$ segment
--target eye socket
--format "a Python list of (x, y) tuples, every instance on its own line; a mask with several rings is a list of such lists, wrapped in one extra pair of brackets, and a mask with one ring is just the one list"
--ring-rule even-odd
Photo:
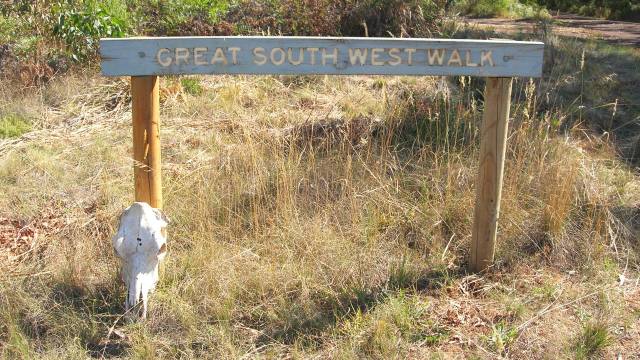
[(165, 242), (163, 245), (162, 243), (162, 245), (158, 251), (158, 255), (164, 255), (167, 251), (167, 247)]

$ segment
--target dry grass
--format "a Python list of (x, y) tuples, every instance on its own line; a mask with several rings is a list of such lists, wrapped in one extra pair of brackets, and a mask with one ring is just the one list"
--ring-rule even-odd
[(323, 77), (193, 77), (203, 92), (184, 91), (180, 78), (162, 79), (162, 126), (165, 206), (171, 220), (169, 260), (164, 264), (158, 291), (153, 295), (148, 322), (124, 325), (121, 319), (123, 294), (109, 242), (119, 212), (132, 201), (128, 83), (77, 75), (58, 80), (33, 95), (3, 88), (0, 108), (31, 116), (35, 130), (17, 139), (0, 141), (0, 244), (16, 243), (2, 248), (5, 273), (0, 278), (0, 350), (5, 357), (72, 358), (111, 356), (146, 358), (250, 358), (254, 357), (335, 358), (565, 357), (639, 353), (638, 212), (640, 179), (633, 169), (620, 160), (608, 140), (589, 135), (579, 123), (561, 131), (550, 112), (539, 112), (536, 84), (517, 81), (506, 170), (497, 265), (489, 276), (468, 275), (464, 272), (473, 210), (479, 120), (482, 108), (478, 82), (463, 78), (456, 82), (433, 78)]

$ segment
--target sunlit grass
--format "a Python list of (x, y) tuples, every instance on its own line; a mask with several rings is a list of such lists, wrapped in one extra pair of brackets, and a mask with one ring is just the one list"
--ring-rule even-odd
[[(463, 79), (352, 77), (197, 77), (161, 79), (164, 208), (171, 220), (168, 257), (146, 322), (130, 324), (121, 320), (123, 294), (109, 240), (121, 211), (133, 201), (130, 150), (130, 115), (127, 81), (65, 78), (17, 104), (14, 96), (2, 95), (1, 107), (38, 103), (37, 129), (26, 138), (0, 144), (0, 216), (37, 230), (37, 243), (17, 250), (20, 257), (7, 260), (7, 275), (0, 275), (0, 353), (6, 357), (79, 358), (104, 355), (147, 358), (331, 357), (346, 358), (440, 357), (521, 358), (589, 356), (617, 347), (617, 335), (581, 328), (579, 320), (606, 313), (611, 324), (625, 322), (627, 288), (618, 286), (620, 273), (637, 278), (635, 208), (639, 200), (637, 173), (615, 150), (610, 138), (594, 135), (563, 112), (559, 95), (540, 106), (549, 83), (515, 81), (496, 266), (486, 277), (466, 273), (475, 191), (479, 121), (482, 113), (482, 81)], [(86, 89), (67, 84), (87, 83)]]

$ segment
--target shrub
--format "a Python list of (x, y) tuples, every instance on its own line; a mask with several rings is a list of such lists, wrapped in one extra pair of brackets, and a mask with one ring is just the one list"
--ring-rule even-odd
[[(397, 0), (366, 0), (348, 2), (345, 10), (341, 29), (344, 35), (353, 36), (362, 35), (382, 37), (395, 36), (408, 36), (412, 37), (429, 36), (434, 28), (436, 19), (440, 16), (445, 2), (440, 1), (422, 0), (401, 1)], [(362, 29), (366, 23), (366, 35)]]
[(396, 0), (344, 0), (340, 1), (320, 0), (296, 0), (268, 1), (246, 0), (241, 2), (230, 13), (226, 20), (236, 25), (236, 32), (241, 33), (266, 33), (286, 35), (345, 36), (376, 36), (380, 37), (399, 36), (430, 36), (435, 26), (435, 21), (444, 8), (445, 1), (421, 0), (402, 1)]
[(466, 8), (464, 12), (474, 16), (482, 17), (493, 16), (505, 16), (509, 15), (509, 10), (512, 4), (512, 0), (473, 0), (462, 4), (461, 7)]
[(551, 10), (557, 10), (574, 13), (582, 15), (599, 17), (603, 18), (636, 21), (640, 21), (640, 3), (636, 0), (547, 0), (537, 0), (538, 4), (546, 7)]
[(76, 61), (90, 57), (95, 55), (97, 51), (98, 41), (101, 37), (122, 37), (126, 34), (127, 28), (127, 24), (124, 18), (121, 14), (116, 14), (113, 10), (115, 6), (107, 6), (117, 4), (117, 2), (101, 2), (88, 1), (78, 8), (63, 2), (56, 3), (53, 8), (53, 12), (55, 15), (55, 23), (52, 30), (54, 35), (58, 37), (67, 45), (71, 58)]
[(30, 122), (21, 116), (14, 114), (9, 114), (0, 117), (0, 138), (13, 138), (18, 137), (27, 132), (31, 130), (31, 126)]
[(16, 29), (20, 26), (17, 18), (11, 17), (7, 17), (1, 14), (0, 15), (0, 43), (4, 44), (9, 42), (14, 39)]
[(543, 7), (535, 2), (535, 0), (526, 0), (522, 1), (514, 0), (464, 0), (456, 3), (455, 8), (461, 12), (472, 16), (483, 17), (504, 17), (527, 18), (546, 18), (550, 17), (548, 11)]
[(149, 33), (156, 35), (213, 35), (217, 33), (210, 28), (215, 26), (226, 14), (233, 2), (226, 0), (170, 0), (162, 1), (156, 0), (147, 2), (140, 2), (133, 7), (141, 19), (143, 24), (142, 32)]
[(611, 343), (610, 336), (606, 325), (597, 322), (595, 323), (589, 323), (585, 325), (575, 344), (576, 359), (592, 359)]
[(191, 95), (197, 96), (201, 94), (202, 94), (203, 90), (202, 86), (197, 78), (190, 77), (186, 77), (181, 79), (181, 85), (185, 92)]

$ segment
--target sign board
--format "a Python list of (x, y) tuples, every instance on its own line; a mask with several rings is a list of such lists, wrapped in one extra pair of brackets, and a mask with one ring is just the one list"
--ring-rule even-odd
[(100, 50), (103, 76), (134, 76), (188, 74), (319, 74), (342, 75), (463, 75), (490, 77), (541, 77), (544, 43), (503, 40), (408, 39), (387, 38), (274, 37), (141, 37), (143, 38), (100, 39)]
[(159, 123), (160, 103), (158, 76), (184, 74), (288, 74), (293, 75), (316, 74), (341, 75), (462, 75), (487, 77), (481, 133), (479, 174), (476, 189), (476, 201), (469, 266), (472, 271), (485, 271), (491, 266), (494, 256), (500, 202), (513, 77), (540, 77), (542, 73), (544, 44), (540, 42), (526, 42), (502, 40), (371, 38), (291, 37), (145, 37), (120, 39), (100, 39), (102, 73), (106, 76), (131, 76), (135, 193), (136, 201), (148, 202), (152, 207), (162, 207)]

